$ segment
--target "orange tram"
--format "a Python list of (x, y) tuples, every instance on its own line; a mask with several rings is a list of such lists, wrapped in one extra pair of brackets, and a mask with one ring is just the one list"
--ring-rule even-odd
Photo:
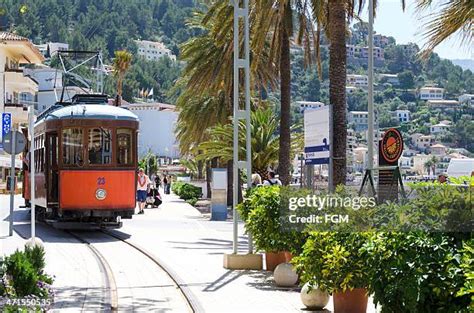
[[(99, 227), (117, 228), (122, 226), (121, 218), (132, 218), (135, 208), (137, 153), (137, 137), (139, 122), (137, 116), (128, 110), (119, 107), (107, 105), (107, 95), (75, 95), (70, 103), (58, 103), (39, 115), (35, 124), (33, 145), (34, 151), (36, 219), (45, 220), (60, 228), (74, 228)], [(30, 164), (26, 149), (23, 173), (26, 187), (23, 194), (27, 205), (30, 199), (29, 184), (30, 175), (29, 170)]]

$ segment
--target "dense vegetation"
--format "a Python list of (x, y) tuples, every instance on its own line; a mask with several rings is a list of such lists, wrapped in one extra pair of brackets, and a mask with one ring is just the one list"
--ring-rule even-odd
[[(72, 49), (102, 49), (107, 63), (111, 63), (111, 58), (116, 50), (126, 49), (135, 54), (137, 48), (133, 39), (162, 40), (179, 58), (180, 52), (180, 45), (203, 31), (198, 27), (190, 27), (187, 23), (196, 9), (201, 9), (197, 1), (189, 0), (174, 1), (168, 0), (106, 0), (102, 1), (82, 0), (48, 0), (42, 1), (26, 0), (22, 1), (0, 0), (0, 26), (2, 30), (10, 30), (27, 37), (37, 44), (51, 41), (68, 42)], [(454, 115), (439, 111), (429, 111), (424, 102), (416, 98), (414, 91), (425, 84), (433, 84), (446, 89), (446, 99), (455, 99), (462, 93), (474, 93), (474, 73), (455, 65), (449, 60), (444, 60), (433, 54), (424, 62), (416, 54), (405, 51), (401, 45), (396, 45), (394, 38), (389, 38), (389, 45), (384, 49), (385, 59), (384, 66), (376, 68), (376, 73), (389, 73), (399, 75), (400, 86), (394, 86), (378, 80), (374, 97), (379, 116), (379, 126), (383, 128), (387, 127), (400, 126), (398, 121), (393, 118), (389, 111), (407, 108), (413, 113), (414, 122), (403, 127), (406, 132), (429, 133), (425, 123), (436, 123), (444, 119), (453, 120), (455, 128), (443, 138), (443, 142), (450, 143), (473, 151), (474, 147), (465, 140), (472, 131), (472, 122), (461, 116), (472, 114), (472, 109), (464, 108)], [(182, 72), (182, 64), (164, 57), (155, 63), (134, 56), (129, 72), (125, 75), (123, 97), (127, 101), (132, 101), (141, 89), (154, 89), (154, 100), (175, 103), (177, 94), (169, 92)], [(291, 72), (292, 76), (291, 95), (293, 101), (300, 100), (329, 102), (329, 60), (326, 39), (323, 35), (321, 54), (322, 73), (318, 75), (316, 66), (305, 68), (304, 54), (296, 49), (292, 49)], [(347, 97), (348, 110), (367, 110), (367, 91), (360, 90)], [(348, 42), (357, 45), (366, 45), (367, 24), (357, 23), (352, 26)], [(367, 66), (348, 61), (348, 73), (365, 74)], [(115, 82), (110, 77), (106, 82), (106, 93), (115, 94)], [(280, 97), (278, 89), (273, 89), (268, 95), (272, 102), (278, 103)], [(295, 109), (292, 119), (294, 121), (302, 118)]]
[[(101, 50), (108, 64), (116, 50), (125, 49), (135, 53), (137, 49), (134, 39), (154, 40), (163, 42), (175, 55), (179, 55), (179, 45), (194, 35), (197, 30), (186, 27), (186, 21), (190, 18), (195, 5), (194, 0), (182, 0), (178, 1), (164, 0), (105, 0), (101, 1), (87, 0), (47, 0), (43, 1), (27, 0), (22, 1), (10, 0), (0, 0), (0, 26), (2, 30), (8, 30), (29, 38), (36, 44), (50, 42), (64, 42), (69, 43), (71, 49), (84, 50)], [(133, 96), (137, 96), (139, 88), (153, 88), (155, 97), (159, 101), (172, 101), (165, 95), (180, 73), (180, 65), (167, 59), (162, 59), (158, 62), (148, 62), (135, 57), (130, 72), (125, 78), (123, 98), (130, 102)], [(115, 93), (113, 82), (107, 82), (106, 91), (111, 94)]]

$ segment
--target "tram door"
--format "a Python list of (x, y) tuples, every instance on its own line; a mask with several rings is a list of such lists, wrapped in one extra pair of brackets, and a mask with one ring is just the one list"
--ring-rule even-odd
[(47, 199), (48, 204), (57, 205), (58, 203), (58, 189), (59, 185), (58, 176), (58, 137), (57, 133), (48, 133), (47, 136), (47, 173), (47, 179), (48, 201)]

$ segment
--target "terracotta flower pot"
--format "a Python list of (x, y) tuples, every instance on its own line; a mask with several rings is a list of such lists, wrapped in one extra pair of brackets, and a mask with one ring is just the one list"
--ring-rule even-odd
[(363, 288), (357, 288), (352, 290), (347, 290), (344, 292), (336, 292), (333, 294), (334, 310), (335, 313), (366, 313), (368, 301), (367, 289)]
[(284, 261), (283, 263), (289, 263), (293, 257), (292, 253), (287, 251), (284, 251), (279, 253), (283, 254), (282, 255), (282, 259), (283, 257)]
[(266, 270), (269, 271), (274, 271), (275, 268), (281, 263), (282, 263), (280, 253), (278, 252), (265, 252), (265, 256)]
[(281, 251), (277, 252), (266, 252), (265, 254), (266, 266), (266, 270), (269, 271), (274, 271), (274, 270), (279, 264), (284, 263), (289, 263), (293, 257), (291, 253), (287, 251)]

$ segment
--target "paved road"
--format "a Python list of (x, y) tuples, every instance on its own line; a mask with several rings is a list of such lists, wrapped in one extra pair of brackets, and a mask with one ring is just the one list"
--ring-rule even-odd
[[(210, 221), (191, 206), (174, 196), (164, 196), (164, 204), (157, 209), (147, 209), (145, 215), (135, 215), (132, 220), (124, 220), (124, 227), (113, 232), (118, 235), (138, 244), (160, 259), (166, 268), (170, 269), (184, 288), (191, 292), (195, 304), (202, 312), (300, 312), (302, 307), (298, 288), (285, 289), (275, 287), (271, 274), (264, 271), (231, 271), (223, 268), (223, 254), (232, 252), (232, 221), (218, 222)], [(96, 311), (104, 301), (104, 276), (98, 268), (97, 262), (84, 245), (47, 231), (44, 227), (38, 226), (38, 234), (46, 241), (48, 272), (56, 275), (55, 287), (57, 291), (57, 309), (75, 311)], [(117, 248), (115, 241), (107, 241), (91, 232), (88, 239), (96, 240), (96, 246), (109, 258), (114, 259), (111, 265), (118, 274), (132, 265), (139, 272), (141, 263), (146, 261), (135, 259), (129, 252)], [(144, 299), (137, 309), (144, 308), (150, 296), (145, 288), (129, 288), (130, 285), (138, 286), (141, 281), (143, 286), (166, 287), (162, 284), (152, 284), (158, 278), (144, 277), (149, 275), (140, 273), (141, 277), (117, 274), (120, 287), (125, 288), (121, 295), (123, 301), (133, 307), (133, 302), (130, 297)], [(243, 225), (239, 224), (239, 251), (245, 254), (247, 247), (247, 239), (243, 232)], [(15, 227), (28, 236), (28, 223)], [(169, 309), (175, 312), (183, 312), (178, 306), (169, 305)], [(367, 312), (372, 313), (376, 311), (372, 305)], [(5, 202), (0, 196), (0, 204)], [(331, 301), (327, 309), (332, 309)], [(151, 266), (144, 263), (142, 267)], [(21, 241), (17, 238), (17, 245)]]

